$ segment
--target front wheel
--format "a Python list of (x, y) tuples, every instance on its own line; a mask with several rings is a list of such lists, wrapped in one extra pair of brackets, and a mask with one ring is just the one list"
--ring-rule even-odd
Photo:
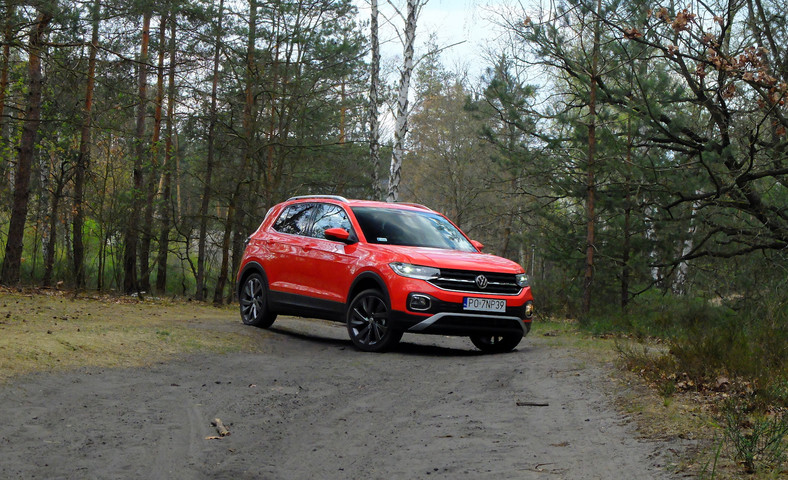
[(346, 313), (346, 320), (349, 336), (355, 346), (362, 351), (373, 352), (381, 352), (391, 348), (398, 343), (402, 336), (402, 332), (392, 327), (390, 317), (390, 309), (387, 298), (379, 291), (374, 289), (361, 291), (351, 302)]
[(270, 327), (276, 319), (276, 314), (269, 312), (267, 302), (267, 292), (265, 283), (261, 275), (257, 273), (253, 273), (246, 278), (239, 296), (240, 310), (241, 317), (244, 324), (257, 327), (264, 328)]
[(477, 348), (486, 353), (504, 353), (512, 351), (519, 343), (523, 337), (523, 333), (511, 333), (513, 334), (495, 335), (487, 335), (471, 336), (470, 340)]

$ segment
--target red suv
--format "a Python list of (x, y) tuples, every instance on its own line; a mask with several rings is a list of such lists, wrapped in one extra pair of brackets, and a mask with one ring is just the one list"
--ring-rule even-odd
[(271, 208), (259, 228), (249, 238), (237, 278), (241, 317), (245, 324), (268, 328), (280, 313), (346, 322), (349, 336), (357, 348), (366, 351), (383, 351), (397, 344), (405, 332), (469, 336), (474, 345), (485, 352), (508, 352), (515, 348), (530, 329), (533, 312), (533, 300), (527, 277), (522, 267), (513, 261), (481, 252), (482, 244), (471, 240), (455, 225), (441, 214), (421, 205), (352, 200), (337, 196), (309, 196), (292, 198)]

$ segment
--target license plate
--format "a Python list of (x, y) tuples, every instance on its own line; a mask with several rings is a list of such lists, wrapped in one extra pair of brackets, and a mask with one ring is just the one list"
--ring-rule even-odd
[(506, 301), (498, 299), (479, 298), (473, 297), (465, 297), (463, 303), (463, 310), (494, 312), (505, 312), (506, 308)]

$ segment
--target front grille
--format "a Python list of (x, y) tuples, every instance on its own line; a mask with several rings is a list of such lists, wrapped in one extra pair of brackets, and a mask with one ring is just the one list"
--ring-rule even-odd
[[(516, 283), (516, 279), (514, 274), (459, 270), (441, 269), (440, 277), (428, 281), (440, 289), (463, 292), (505, 295), (516, 295), (520, 293), (521, 289)], [(484, 275), (488, 281), (486, 288), (482, 289), (476, 284), (476, 278), (480, 275)]]

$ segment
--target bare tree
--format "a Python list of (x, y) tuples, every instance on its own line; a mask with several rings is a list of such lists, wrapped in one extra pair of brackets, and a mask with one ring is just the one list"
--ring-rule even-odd
[(403, 17), (400, 11), (396, 12), (406, 20), (403, 42), (403, 63), (400, 73), (400, 79), (397, 98), (397, 110), (395, 123), (394, 142), (390, 171), (388, 191), (386, 201), (395, 202), (399, 199), (399, 186), (401, 178), (401, 171), (404, 152), (404, 141), (407, 133), (408, 105), (408, 99), (411, 76), (414, 68), (414, 47), (417, 22), (422, 7), (426, 4), (426, 0), (407, 0), (407, 16)]

